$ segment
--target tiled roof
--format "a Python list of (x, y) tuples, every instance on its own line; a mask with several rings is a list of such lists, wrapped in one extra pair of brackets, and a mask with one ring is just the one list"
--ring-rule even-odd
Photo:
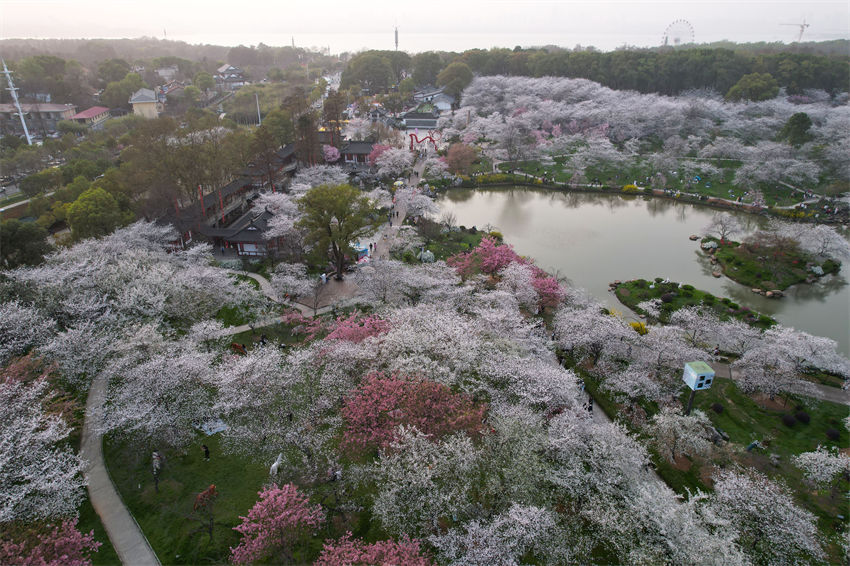
[(153, 90), (144, 88), (141, 88), (132, 95), (129, 101), (130, 104), (137, 103), (157, 102), (156, 96)]
[(95, 117), (100, 115), (104, 113), (108, 113), (109, 109), (105, 107), (96, 106), (83, 111), (78, 113), (71, 117), (71, 119), (86, 119)]

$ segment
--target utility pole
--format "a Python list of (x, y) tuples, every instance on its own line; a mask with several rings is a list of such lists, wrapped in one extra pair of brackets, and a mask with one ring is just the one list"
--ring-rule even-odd
[(6, 76), (9, 87), (6, 89), (10, 92), (18, 113), (28, 145), (33, 145), (27, 126), (24, 114), (21, 107), (17, 94), (17, 89), (14, 85), (11, 75), (12, 74), (8, 69), (4, 59), (2, 60), (3, 68), (3, 74)]
[(258, 97), (258, 93), (255, 92), (255, 98), (257, 110), (258, 120), (258, 125), (261, 126), (262, 124), (260, 109)]
[(398, 29), (396, 25), (394, 34), (395, 38), (395, 51), (398, 51)]

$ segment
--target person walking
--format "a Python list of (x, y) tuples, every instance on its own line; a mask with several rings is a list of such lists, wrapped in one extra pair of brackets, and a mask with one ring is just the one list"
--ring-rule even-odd
[(202, 444), (202, 448), (204, 455), (205, 462), (210, 460), (210, 454), (208, 446), (206, 444)]

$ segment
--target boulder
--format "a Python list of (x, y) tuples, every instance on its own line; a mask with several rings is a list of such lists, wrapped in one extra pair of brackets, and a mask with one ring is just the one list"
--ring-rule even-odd
[(752, 289), (751, 289), (753, 293), (760, 294), (762, 293), (762, 290), (758, 288), (754, 288)]
[(691, 241), (695, 241), (699, 239), (699, 236), (697, 235), (693, 234), (689, 236), (689, 238)]
[(722, 272), (718, 270), (719, 271), (715, 271), (711, 274), (716, 278), (720, 278), (722, 276)]
[(772, 291), (767, 291), (765, 294), (766, 297), (768, 298), (772, 298), (774, 296)]
[(775, 289), (773, 290), (771, 290), (771, 292), (775, 298), (779, 298), (784, 296), (784, 294), (781, 290)]

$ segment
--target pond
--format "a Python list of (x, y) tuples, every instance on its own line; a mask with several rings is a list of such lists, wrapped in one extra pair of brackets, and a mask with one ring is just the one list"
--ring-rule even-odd
[[(717, 210), (664, 199), (584, 193), (572, 193), (523, 187), (482, 189), (453, 189), (437, 198), (442, 212), (454, 213), (458, 225), (482, 227), (489, 225), (499, 230), (518, 253), (534, 258), (537, 265), (555, 274), (566, 277), (573, 286), (580, 287), (608, 305), (621, 311), (625, 309), (608, 290), (608, 284), (615, 280), (663, 277), (689, 284), (776, 318), (781, 324), (836, 340), (844, 355), (850, 354), (850, 287), (847, 283), (849, 265), (845, 265), (837, 276), (828, 276), (811, 285), (803, 284), (789, 288), (784, 298), (776, 300), (756, 295), (748, 288), (723, 277), (718, 279), (712, 276), (709, 262), (699, 250), (699, 242), (690, 241), (688, 235), (701, 233)], [(744, 213), (735, 213), (751, 233), (765, 219)]]

